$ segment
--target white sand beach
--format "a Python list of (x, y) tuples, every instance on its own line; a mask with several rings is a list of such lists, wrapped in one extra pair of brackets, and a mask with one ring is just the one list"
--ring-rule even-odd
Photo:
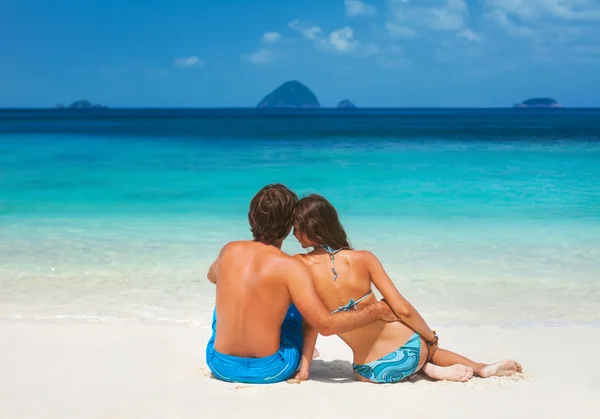
[(313, 362), (311, 380), (300, 384), (246, 385), (225, 383), (212, 379), (204, 361), (204, 351), (210, 328), (179, 325), (157, 325), (117, 322), (102, 324), (29, 322), (8, 321), (0, 323), (0, 418), (14, 419), (123, 418), (322, 418), (367, 416), (423, 418), (598, 418), (596, 403), (600, 394), (600, 364), (594, 354), (600, 342), (600, 328), (585, 326), (502, 328), (489, 326), (473, 327), (453, 327), (439, 330), (441, 345), (481, 361), (494, 361), (503, 358), (515, 358), (523, 364), (524, 374), (517, 377), (482, 379), (474, 378), (466, 383), (432, 382), (418, 376), (412, 381), (391, 385), (373, 385), (352, 380), (350, 350), (336, 337), (320, 337), (317, 345), (322, 356)]

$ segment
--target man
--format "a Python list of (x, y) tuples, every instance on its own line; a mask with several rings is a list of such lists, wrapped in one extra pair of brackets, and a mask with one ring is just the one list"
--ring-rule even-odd
[(224, 381), (250, 383), (273, 383), (288, 379), (294, 375), (301, 359), (302, 343), (302, 318), (324, 335), (340, 334), (359, 328), (380, 319), (392, 321), (397, 319), (385, 301), (370, 305), (361, 310), (333, 314), (329, 313), (317, 295), (308, 270), (302, 262), (287, 255), (281, 249), (282, 243), (291, 231), (291, 217), (293, 208), (297, 200), (297, 195), (282, 184), (265, 185), (252, 199), (248, 216), (254, 240), (231, 242), (223, 247), (218, 257), (209, 270), (208, 279), (216, 285), (216, 306), (213, 318), (213, 334), (206, 348), (206, 361), (214, 376)]

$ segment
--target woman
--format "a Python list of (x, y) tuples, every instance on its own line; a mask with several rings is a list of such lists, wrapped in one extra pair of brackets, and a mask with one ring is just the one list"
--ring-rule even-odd
[[(302, 199), (296, 204), (293, 214), (294, 235), (305, 249), (311, 247), (315, 250), (307, 254), (296, 255), (310, 270), (319, 296), (332, 312), (359, 309), (377, 301), (372, 292), (372, 284), (376, 287), (401, 321), (392, 323), (381, 321), (339, 336), (353, 351), (355, 376), (362, 381), (381, 383), (399, 382), (421, 370), (430, 378), (453, 381), (466, 381), (474, 375), (485, 377), (511, 375), (522, 371), (520, 364), (510, 359), (489, 365), (475, 362), (452, 352), (438, 348), (438, 337), (409, 302), (399, 293), (377, 258), (371, 252), (352, 250), (335, 209), (326, 199), (318, 195), (311, 195)], [(317, 331), (307, 325), (305, 329), (303, 355), (297, 379), (308, 380), (310, 371), (310, 364), (317, 337)]]

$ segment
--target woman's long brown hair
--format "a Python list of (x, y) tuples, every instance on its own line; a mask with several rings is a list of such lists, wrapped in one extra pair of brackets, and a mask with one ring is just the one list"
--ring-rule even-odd
[(299, 200), (294, 207), (292, 218), (292, 223), (295, 229), (302, 233), (312, 242), (317, 246), (330, 246), (333, 250), (342, 249), (352, 249), (346, 233), (339, 219), (337, 212), (333, 206), (328, 200), (321, 196), (316, 194), (312, 194)]

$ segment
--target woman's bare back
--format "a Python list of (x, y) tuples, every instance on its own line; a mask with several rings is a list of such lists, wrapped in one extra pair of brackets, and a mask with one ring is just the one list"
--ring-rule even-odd
[[(351, 301), (355, 302), (364, 297), (364, 299), (349, 309), (359, 309), (378, 301), (372, 291), (372, 285), (370, 274), (364, 260), (364, 252), (353, 250), (341, 250), (333, 255), (335, 274), (332, 268), (332, 256), (324, 250), (319, 248), (307, 254), (296, 255), (304, 262), (311, 272), (315, 286), (320, 298), (330, 311), (346, 308)], [(396, 350), (409, 340), (414, 332), (404, 324), (399, 322), (391, 322), (378, 321), (369, 325), (351, 332), (338, 335), (353, 350), (355, 363), (359, 364), (374, 361)]]

